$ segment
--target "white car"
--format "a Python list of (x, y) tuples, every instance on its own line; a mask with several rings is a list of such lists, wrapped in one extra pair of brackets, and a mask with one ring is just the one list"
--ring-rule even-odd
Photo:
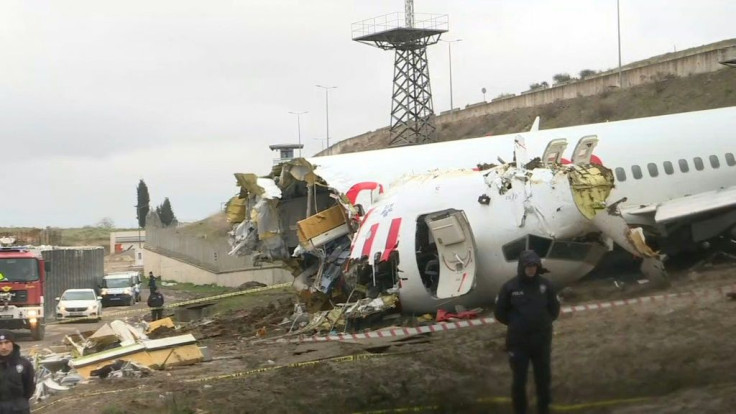
[(95, 318), (99, 321), (101, 317), (102, 308), (101, 297), (98, 297), (93, 289), (67, 289), (61, 296), (56, 298), (57, 303), (56, 308), (56, 319), (63, 319), (81, 317), (86, 317)]

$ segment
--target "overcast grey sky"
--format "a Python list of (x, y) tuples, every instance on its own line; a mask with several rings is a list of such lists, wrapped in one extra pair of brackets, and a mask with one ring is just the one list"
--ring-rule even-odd
[[(338, 86), (330, 92), (330, 138), (332, 143), (389, 124), (394, 54), (351, 41), (351, 23), (403, 10), (404, 0), (33, 0), (2, 0), (0, 6), (0, 132), (2, 163), (0, 226), (92, 226), (104, 217), (111, 217), (118, 227), (135, 227), (136, 186), (141, 177), (147, 182), (153, 207), (169, 197), (176, 214), (181, 221), (195, 221), (214, 213), (236, 190), (233, 172), (267, 173), (276, 154), (267, 149), (269, 144), (297, 142), (297, 119), (291, 112), (310, 111), (301, 117), (301, 135), (307, 156), (319, 150), (325, 137), (325, 92), (314, 84)], [(486, 87), (488, 100), (502, 93), (517, 93), (562, 71), (575, 75), (582, 69), (602, 70), (617, 67), (616, 0), (415, 0), (416, 13), (449, 14), (450, 30), (443, 39), (463, 39), (452, 46), (453, 95), (455, 107), (482, 101), (481, 88)], [(736, 2), (732, 0), (620, 0), (623, 64), (656, 55), (735, 37)], [(446, 111), (450, 106), (448, 45), (440, 42), (428, 51), (435, 112)]]

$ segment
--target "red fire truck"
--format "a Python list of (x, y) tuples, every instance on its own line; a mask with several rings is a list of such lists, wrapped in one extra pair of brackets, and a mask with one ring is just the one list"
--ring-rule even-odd
[(49, 270), (49, 263), (45, 263), (40, 253), (24, 247), (0, 247), (0, 328), (11, 329), (29, 329), (34, 340), (42, 340), (44, 335), (44, 286), (46, 274)]

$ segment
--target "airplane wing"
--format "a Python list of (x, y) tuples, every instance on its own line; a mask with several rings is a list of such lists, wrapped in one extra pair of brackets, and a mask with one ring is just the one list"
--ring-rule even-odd
[(658, 223), (667, 223), (675, 220), (718, 210), (729, 207), (736, 206), (736, 186), (732, 186), (727, 188), (701, 193), (660, 203), (656, 209), (655, 220)]
[(666, 226), (683, 223), (699, 222), (707, 226), (693, 226), (693, 237), (695, 241), (702, 240), (715, 236), (733, 226), (736, 222), (736, 186), (699, 193), (666, 201), (656, 204), (640, 206), (633, 208), (622, 208), (622, 213), (626, 215), (637, 216), (651, 220), (657, 225)]

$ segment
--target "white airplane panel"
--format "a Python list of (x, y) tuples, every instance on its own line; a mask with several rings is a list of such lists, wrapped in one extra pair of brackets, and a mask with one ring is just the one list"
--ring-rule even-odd
[(476, 262), (475, 254), (476, 250), (475, 242), (466, 217), (462, 211), (456, 211), (447, 216), (435, 220), (428, 218), (428, 226), (436, 243), (439, 263), (439, 276), (436, 294), (436, 298), (449, 298), (463, 295), (469, 292), (475, 284)]

